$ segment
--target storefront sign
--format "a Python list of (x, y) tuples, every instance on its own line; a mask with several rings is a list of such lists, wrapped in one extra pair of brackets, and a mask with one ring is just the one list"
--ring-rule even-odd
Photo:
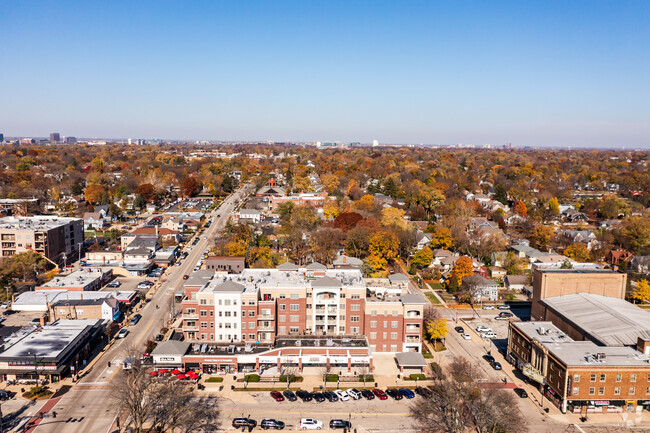
[(596, 406), (609, 406), (610, 402), (608, 401), (593, 401), (592, 404)]
[(205, 363), (233, 363), (237, 362), (236, 358), (206, 358), (202, 361)]
[(538, 371), (529, 364), (525, 364), (522, 369), (522, 373), (526, 376), (535, 381), (542, 384), (545, 384), (545, 378), (542, 374), (542, 373)]
[(176, 362), (177, 360), (177, 358), (175, 357), (167, 357), (161, 356), (160, 358), (159, 356), (159, 361), (162, 362)]

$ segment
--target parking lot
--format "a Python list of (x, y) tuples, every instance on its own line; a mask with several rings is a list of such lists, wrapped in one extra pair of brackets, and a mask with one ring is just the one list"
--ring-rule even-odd
[(409, 415), (412, 402), (423, 397), (416, 396), (413, 400), (404, 399), (397, 401), (390, 398), (388, 400), (366, 399), (332, 402), (326, 401), (319, 403), (314, 401), (304, 402), (299, 399), (293, 402), (287, 401), (278, 402), (274, 401), (269, 392), (255, 392), (242, 396), (243, 401), (234, 402), (230, 400), (225, 400), (222, 405), (223, 421), (222, 427), (233, 431), (237, 430), (229, 425), (235, 417), (251, 417), (259, 423), (265, 418), (272, 418), (283, 421), (286, 425), (285, 430), (297, 430), (301, 418), (312, 418), (323, 422), (325, 431), (329, 428), (329, 422), (333, 419), (340, 419), (351, 422), (353, 428), (360, 432), (371, 431), (383, 432), (406, 431), (414, 431)]
[(199, 211), (207, 211), (214, 203), (214, 201), (210, 199), (186, 199), (173, 204), (163, 209), (164, 211), (169, 212)]

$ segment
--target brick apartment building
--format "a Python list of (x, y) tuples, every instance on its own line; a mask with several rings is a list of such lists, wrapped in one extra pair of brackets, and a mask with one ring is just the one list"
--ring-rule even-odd
[(64, 264), (64, 254), (69, 264), (78, 257), (79, 247), (84, 242), (83, 220), (78, 218), (45, 216), (17, 217), (0, 217), (0, 256), (5, 257), (32, 250), (42, 254), (49, 259)]
[(539, 303), (542, 299), (580, 293), (590, 293), (623, 299), (625, 297), (627, 274), (608, 269), (569, 269), (547, 268), (538, 268), (533, 270), (533, 298), (531, 310), (531, 320), (542, 320), (543, 308)]
[(598, 345), (591, 341), (575, 341), (550, 322), (510, 322), (507, 352), (508, 360), (518, 366), (521, 371), (539, 385), (546, 398), (564, 412), (568, 411), (579, 414), (636, 411), (650, 408), (650, 339), (638, 337), (636, 347), (622, 346), (606, 346)]
[(365, 336), (371, 351), (386, 352), (421, 351), (421, 337), (425, 299), (409, 292), (408, 286), (391, 284), (387, 279), (377, 286), (368, 286), (359, 269), (329, 269), (316, 263), (300, 268), (290, 263), (284, 263), (276, 269), (246, 269), (239, 274), (226, 274), (203, 271), (195, 272), (184, 286), (185, 298), (182, 302), (182, 330), (186, 341), (211, 343), (220, 342), (258, 344), (272, 343), (279, 337), (315, 336), (336, 338)]

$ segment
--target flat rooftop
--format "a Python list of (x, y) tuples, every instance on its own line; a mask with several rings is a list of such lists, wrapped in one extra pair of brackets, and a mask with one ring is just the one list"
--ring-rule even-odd
[(605, 346), (636, 346), (638, 336), (650, 341), (650, 313), (622, 299), (587, 293), (575, 294), (546, 298), (539, 302), (563, 317), (567, 322), (587, 333), (591, 339), (596, 341)]
[(568, 366), (642, 366), (647, 367), (650, 362), (650, 358), (642, 353), (630, 347), (616, 347), (600, 346), (590, 341), (575, 341), (565, 334), (551, 322), (511, 322), (512, 326), (516, 327), (531, 339), (537, 340), (556, 358)]
[(69, 217), (45, 216), (17, 217), (15, 216), (6, 217), (0, 218), (0, 230), (22, 230), (45, 231), (60, 227), (68, 224), (74, 221), (82, 221), (81, 219)]
[(83, 287), (101, 278), (110, 271), (109, 269), (105, 270), (98, 268), (82, 268), (76, 271), (75, 271), (70, 274), (62, 276), (57, 276), (48, 282), (41, 285), (39, 287), (55, 288), (78, 287)]
[(44, 291), (34, 291), (24, 292), (16, 297), (16, 298), (12, 305), (14, 309), (21, 310), (23, 306), (42, 306), (45, 311), (46, 303), (51, 303), (59, 301), (86, 299), (99, 299), (106, 298), (112, 295), (112, 292), (88, 291), (84, 292), (78, 291), (56, 290), (48, 290)]
[(7, 360), (25, 358), (36, 356), (37, 361), (54, 360), (58, 360), (64, 353), (67, 347), (84, 336), (90, 328), (99, 324), (102, 320), (60, 320), (54, 323), (37, 328), (35, 328), (30, 332), (14, 341), (10, 337), (5, 344), (6, 350), (0, 354), (0, 360)]
[(277, 336), (274, 347), (276, 348), (285, 347), (367, 347), (368, 343), (366, 338), (362, 336), (302, 336), (298, 337), (288, 336)]

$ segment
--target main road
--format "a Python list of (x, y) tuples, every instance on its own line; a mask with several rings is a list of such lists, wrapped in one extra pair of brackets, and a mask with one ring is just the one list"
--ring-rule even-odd
[(40, 433), (96, 433), (111, 432), (118, 410), (110, 397), (112, 380), (120, 373), (121, 368), (116, 361), (123, 361), (130, 351), (135, 350), (142, 351), (144, 344), (155, 336), (171, 317), (171, 308), (173, 296), (183, 285), (183, 275), (189, 274), (202, 256), (204, 250), (209, 246), (214, 234), (225, 226), (230, 215), (250, 190), (251, 186), (246, 184), (226, 199), (219, 208), (207, 216), (212, 219), (212, 224), (205, 230), (200, 239), (180, 265), (171, 267), (163, 277), (151, 299), (141, 310), (142, 318), (138, 324), (127, 328), (130, 332), (125, 338), (113, 341), (112, 345), (102, 352), (80, 381), (65, 394), (52, 410), (57, 412), (56, 420), (51, 417), (43, 420), (33, 431)]

